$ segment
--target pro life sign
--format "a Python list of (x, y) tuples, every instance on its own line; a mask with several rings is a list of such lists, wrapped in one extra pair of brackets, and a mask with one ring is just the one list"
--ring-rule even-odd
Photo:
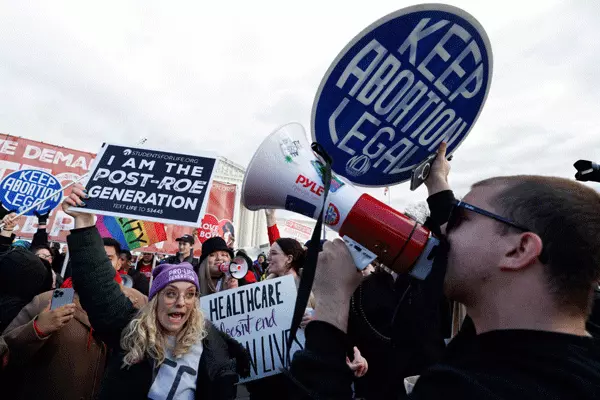
[(279, 278), (220, 292), (200, 298), (200, 304), (205, 316), (220, 330), (230, 335), (246, 348), (250, 357), (251, 369), (251, 376), (240, 381), (243, 383), (280, 373), (280, 368), (289, 366), (294, 352), (304, 347), (304, 334), (302, 330), (298, 332), (288, 357), (287, 344), (297, 293), (293, 276), (286, 276)]
[(77, 210), (111, 216), (132, 218), (140, 220), (175, 224), (195, 227), (199, 225), (205, 210), (217, 160), (211, 156), (188, 155), (161, 151), (105, 144), (99, 152), (92, 172), (86, 187), (90, 198), (85, 200), (86, 206)]
[(385, 186), (409, 180), (412, 169), (437, 149), (443, 140), (448, 141), (448, 155), (452, 153), (468, 134), (479, 115), (488, 93), (492, 74), (492, 54), (489, 40), (482, 26), (469, 14), (458, 8), (437, 4), (425, 4), (402, 9), (386, 16), (372, 24), (352, 40), (337, 57), (322, 80), (313, 105), (312, 118), (313, 139), (322, 145), (333, 159), (333, 170), (356, 184), (366, 186)]

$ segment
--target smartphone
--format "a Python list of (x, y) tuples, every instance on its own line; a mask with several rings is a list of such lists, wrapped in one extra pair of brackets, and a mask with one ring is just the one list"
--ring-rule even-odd
[(62, 306), (73, 303), (74, 299), (74, 288), (62, 288), (60, 289), (55, 289), (52, 296), (50, 310), (53, 310)]
[(429, 156), (423, 161), (413, 170), (411, 178), (410, 190), (413, 191), (417, 189), (428, 177), (433, 163), (438, 153), (434, 153)]

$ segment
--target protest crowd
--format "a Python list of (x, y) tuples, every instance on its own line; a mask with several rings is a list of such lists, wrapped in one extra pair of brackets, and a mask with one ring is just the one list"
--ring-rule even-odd
[[(152, 253), (140, 253), (138, 261), (114, 239), (100, 236), (93, 214), (74, 211), (90, 197), (83, 186), (76, 185), (61, 207), (74, 218), (74, 228), (68, 237), (68, 268), (63, 268), (66, 249), (48, 242), (46, 215), (36, 214), (39, 226), (31, 242), (15, 239), (15, 213), (5, 212), (0, 239), (0, 310), (3, 399), (126, 399), (139, 398), (274, 399), (331, 398), (335, 399), (548, 398), (597, 398), (600, 394), (600, 355), (596, 339), (600, 334), (597, 284), (600, 274), (600, 195), (580, 184), (557, 178), (529, 176), (499, 177), (476, 183), (462, 201), (456, 201), (448, 183), (449, 162), (442, 156), (436, 160), (426, 183), (431, 214), (425, 223), (441, 235), (444, 251), (437, 254), (431, 275), (422, 282), (395, 272), (375, 260), (360, 274), (343, 241), (321, 241), (315, 280), (300, 327), (306, 336), (305, 346), (294, 353), (289, 371), (240, 384), (250, 374), (250, 349), (209, 321), (199, 302), (204, 297), (290, 275), (299, 286), (309, 244), (280, 236), (274, 210), (265, 210), (270, 249), (253, 260), (242, 250), (235, 251), (220, 235), (204, 241), (199, 259), (192, 254), (197, 239), (191, 233), (178, 238), (179, 252), (158, 262)], [(245, 275), (234, 277), (221, 268), (235, 259), (248, 267)], [(59, 287), (75, 290), (68, 303), (50, 307)]]
[[(18, 164), (0, 183), (0, 399), (302, 400), (307, 399), (425, 400), (600, 399), (600, 194), (585, 184), (564, 178), (532, 175), (494, 176), (471, 184), (468, 194), (455, 193), (450, 184), (451, 156), (478, 117), (489, 87), (492, 62), (488, 38), (475, 20), (454, 7), (431, 4), (393, 14), (361, 33), (329, 69), (315, 101), (313, 129), (338, 129), (332, 145), (315, 133), (315, 143), (309, 145), (299, 124), (285, 125), (262, 142), (245, 173), (241, 204), (265, 217), (268, 242), (251, 250), (237, 243), (233, 218), (218, 218), (207, 212), (211, 189), (217, 186), (235, 203), (236, 195), (226, 184), (213, 181), (218, 158), (107, 144), (92, 159), (54, 152), (58, 158), (87, 164), (80, 175), (68, 170), (68, 186), (38, 165)], [(427, 188), (427, 217), (411, 218), (358, 189), (350, 183), (382, 187), (407, 181)], [(276, 208), (317, 220), (310, 240), (303, 242), (284, 234)], [(600, 166), (586, 162), (574, 166), (593, 181), (600, 182)], [(177, 250), (157, 252), (157, 243), (176, 242)], [(326, 227), (341, 237), (333, 240), (321, 239)], [(406, 172), (399, 182), (375, 180)], [(365, 120), (382, 129), (364, 134)], [(2, 157), (15, 154), (15, 148), (0, 146)], [(384, 132), (390, 137), (391, 146), (378, 139)], [(404, 88), (387, 98), (401, 81)], [(417, 167), (407, 171), (414, 154)]]

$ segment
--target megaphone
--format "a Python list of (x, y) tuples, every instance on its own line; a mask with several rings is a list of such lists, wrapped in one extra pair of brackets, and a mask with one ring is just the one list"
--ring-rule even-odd
[(245, 260), (241, 257), (236, 257), (230, 262), (222, 263), (219, 267), (220, 271), (228, 275), (229, 275), (238, 280), (244, 278), (248, 272), (249, 268)]
[(399, 273), (409, 272), (417, 278), (424, 279), (431, 269), (434, 251), (439, 243), (424, 226), (369, 195), (360, 192), (346, 180), (333, 174), (327, 199), (324, 199), (323, 164), (311, 149), (304, 129), (299, 123), (290, 123), (279, 128), (264, 140), (254, 155), (246, 171), (242, 189), (242, 202), (249, 210), (258, 210), (267, 208), (284, 209), (317, 219), (321, 211), (324, 200), (326, 205), (324, 223), (343, 237), (359, 269), (363, 269), (376, 257), (385, 265)]

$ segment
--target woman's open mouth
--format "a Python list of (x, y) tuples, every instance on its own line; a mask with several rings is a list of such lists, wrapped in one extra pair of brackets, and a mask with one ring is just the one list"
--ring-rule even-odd
[(169, 321), (174, 323), (181, 322), (181, 321), (185, 315), (185, 313), (175, 312), (168, 314), (169, 320)]

